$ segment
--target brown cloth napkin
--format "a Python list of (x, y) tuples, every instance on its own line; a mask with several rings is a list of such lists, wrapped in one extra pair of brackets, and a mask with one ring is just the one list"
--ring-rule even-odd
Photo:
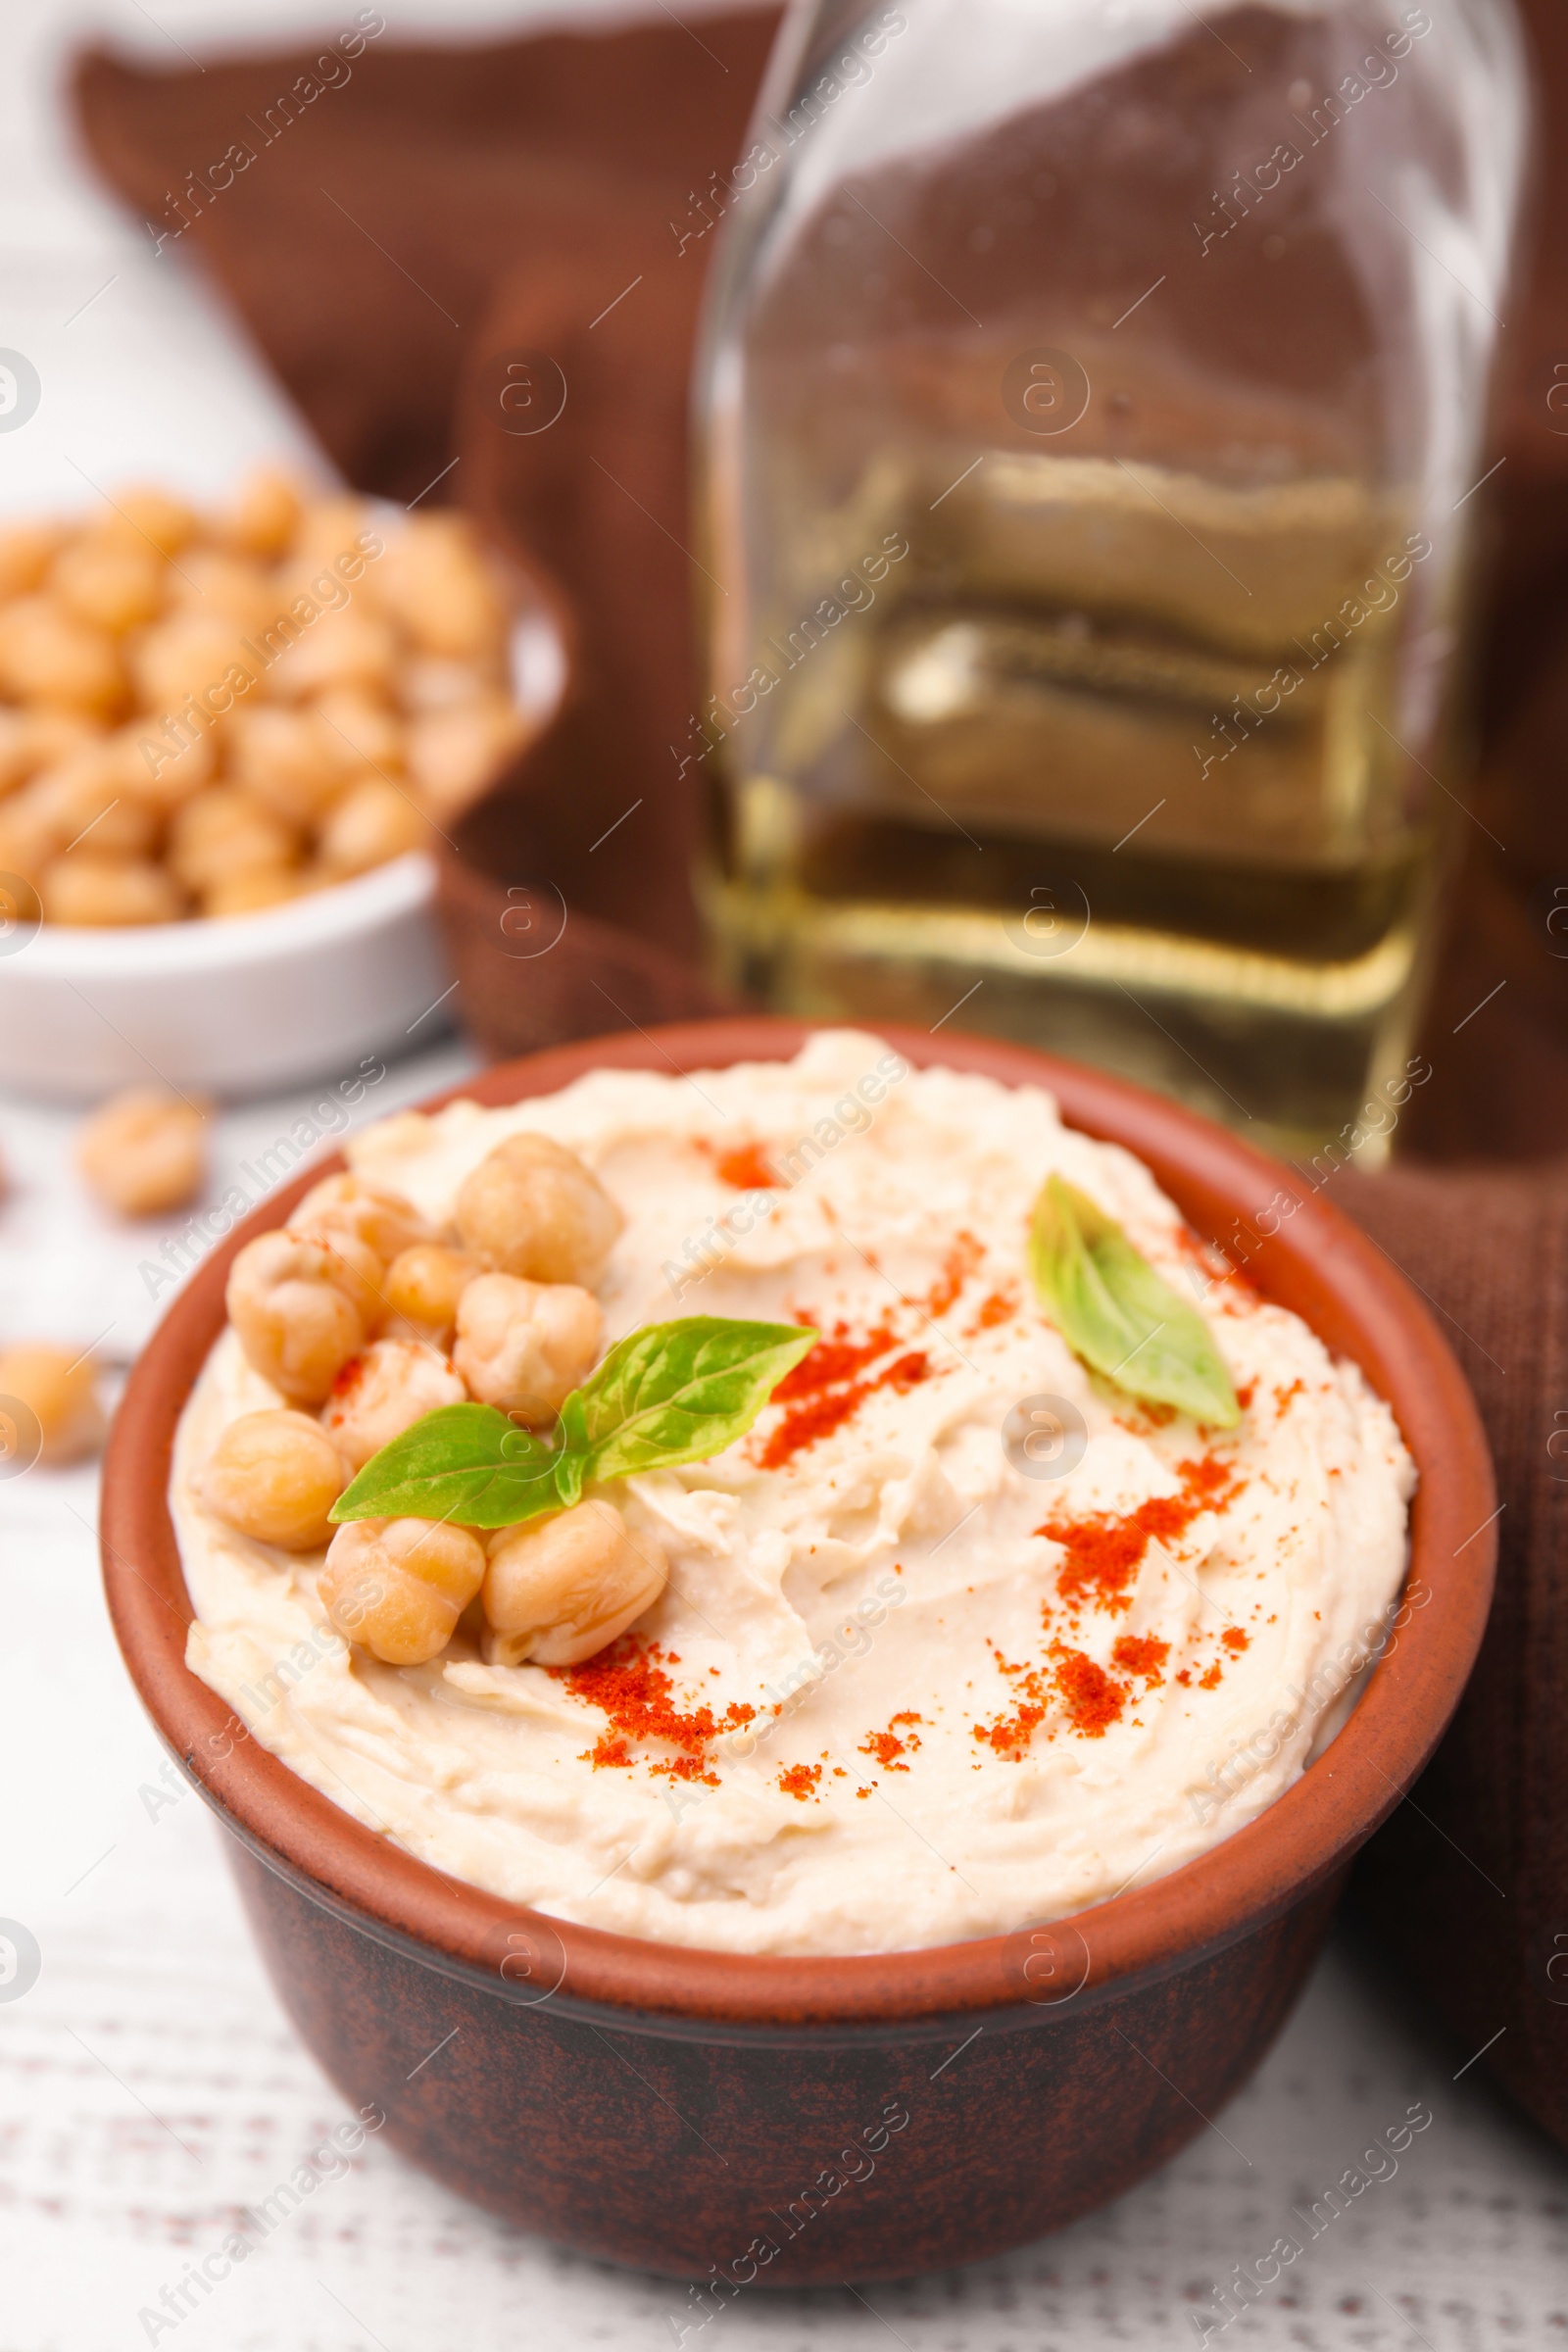
[(1346, 1175), (1340, 1200), (1427, 1295), (1474, 1389), (1491, 1440), (1502, 1501), (1497, 1591), (1480, 1659), (1451, 1730), (1416, 1789), (1368, 1847), (1355, 1875), (1354, 1898), (1398, 1963), (1401, 1980), (1435, 2007), (1462, 2046), (1456, 2065), (1491, 2042), (1484, 2064), (1559, 2141), (1568, 2146), (1568, 1170), (1460, 1173), (1402, 1170), (1370, 1179)]
[[(448, 51), (367, 43), (346, 81), (306, 54), (164, 74), (89, 54), (76, 77), (80, 122), (100, 168), (157, 232), (190, 221), (165, 253), (200, 251), (345, 475), (398, 500), (454, 497), (553, 584), (571, 641), (571, 681), (560, 718), (464, 825), (443, 887), (466, 1021), (490, 1052), (704, 1009), (687, 871), (696, 813), (670, 755), (698, 699), (686, 413), (692, 340), (721, 178), (735, 157), (777, 16), (767, 11)], [(1433, 1300), (1482, 1401), (1504, 1494), (1498, 1601), (1479, 1670), (1449, 1737), (1416, 1793), (1369, 1849), (1358, 1895), (1417, 1990), (1544, 2126), (1568, 2144), (1568, 1603), (1556, 1580), (1568, 1477), (1568, 1165), (1522, 1172), (1337, 1177), (1343, 1199)], [(1467, 858), (1437, 973), (1425, 1047), (1434, 1077), (1414, 1098), (1397, 1140), (1401, 1155), (1435, 1164), (1568, 1154), (1568, 870), (1557, 769), (1568, 723), (1568, 243), (1543, 235), (1509, 306), (1494, 475), (1481, 493), (1490, 571), (1477, 682), (1483, 769), (1466, 800)], [(1552, 125), (1568, 122), (1568, 14), (1557, 0), (1528, 0), (1537, 83)], [(1548, 222), (1568, 204), (1568, 137), (1544, 140), (1540, 214)], [(517, 431), (519, 379), (542, 418), (564, 381), (566, 405), (540, 432)], [(236, 140), (254, 159), (216, 193), (206, 169)], [(536, 956), (559, 906), (568, 917), (557, 948)], [(316, 83), (285, 124), (279, 94)]]

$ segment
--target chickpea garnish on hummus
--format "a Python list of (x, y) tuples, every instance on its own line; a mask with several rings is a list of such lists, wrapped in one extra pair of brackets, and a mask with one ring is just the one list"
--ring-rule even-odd
[(1390, 1414), (1359, 1374), (1190, 1233), (1138, 1160), (1066, 1128), (1042, 1091), (906, 1062), (872, 1036), (816, 1034), (795, 1059), (674, 1076), (606, 1069), (514, 1107), (399, 1114), (352, 1140), (349, 1168), (234, 1259), (229, 1319), (181, 1420), (172, 1499), (194, 1608), (189, 1663), (300, 1776), (434, 1865), (514, 1900), (620, 1932), (738, 1951), (849, 1952), (936, 1943), (1065, 1915), (1198, 1854), (1252, 1818), (1307, 1766), (1400, 1588), (1413, 1471)]
[[(318, 1593), (335, 1630), (389, 1665), (420, 1664), (443, 1652), (481, 1584), (485, 1656), (502, 1663), (576, 1664), (610, 1643), (660, 1595), (668, 1570), (657, 1544), (639, 1545), (611, 1502), (580, 1499), (585, 1483), (698, 1460), (746, 1433), (779, 1378), (812, 1347), (814, 1330), (690, 1317), (630, 1335), (593, 1375), (604, 1319), (594, 1295), (578, 1281), (528, 1281), (440, 1247), (409, 1200), (349, 1174), (314, 1186), (282, 1231), (260, 1236), (237, 1253), (226, 1288), (230, 1321), (250, 1369), (297, 1403), (320, 1401), (316, 1421), (299, 1411), (255, 1412), (227, 1425), (199, 1480), (206, 1508), (239, 1533), (294, 1552), (328, 1543)], [(621, 1216), (579, 1157), (544, 1137), (517, 1136), (498, 1146), (468, 1178), (456, 1203), (462, 1236), (484, 1260), (600, 1275)], [(456, 1325), (451, 1359), (426, 1338), (371, 1337), (393, 1313), (388, 1275), (401, 1268), (400, 1298)], [(496, 1530), (487, 1558), (477, 1532)], [(556, 1423), (554, 1446), (534, 1433)]]

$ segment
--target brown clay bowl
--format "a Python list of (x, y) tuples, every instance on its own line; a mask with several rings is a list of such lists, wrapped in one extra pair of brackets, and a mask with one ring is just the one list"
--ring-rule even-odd
[[(841, 1958), (749, 1957), (664, 1945), (546, 1919), (437, 1872), (352, 1820), (265, 1750), (182, 1661), (191, 1609), (165, 1499), (175, 1422), (222, 1320), (226, 1265), (240, 1243), (281, 1221), (325, 1161), (281, 1190), (215, 1250), (172, 1306), (135, 1370), (110, 1441), (102, 1550), (111, 1611), (128, 1667), (161, 1737), (230, 1831), (240, 1890), (280, 1997), (308, 2045), (355, 2107), (379, 2104), (393, 2144), (479, 2205), (577, 2250), (703, 2281), (681, 2318), (699, 2320), (749, 2287), (898, 2276), (989, 2255), (1059, 2227), (1134, 2184), (1191, 2138), (1247, 2079), (1282, 2024), (1321, 1942), (1348, 1860), (1422, 1770), (1454, 1707), (1479, 1644), (1492, 1590), (1494, 1484), (1484, 1438), (1465, 1381), (1419, 1298), (1361, 1231), (1282, 1167), (1179, 1107), (1102, 1074), (996, 1041), (891, 1031), (905, 1055), (1052, 1088), (1070, 1123), (1138, 1152), (1201, 1236), (1248, 1251), (1248, 1275), (1359, 1365), (1392, 1406), (1418, 1464), (1407, 1622), (1334, 1743), (1267, 1812), (1202, 1857), (1056, 1927), (935, 1948)], [(749, 1017), (579, 1042), (490, 1070), (459, 1091), (495, 1104), (552, 1091), (594, 1066), (690, 1069), (793, 1054), (807, 1025)], [(1260, 1239), (1258, 1216), (1282, 1193), (1298, 1203), (1276, 1232)]]

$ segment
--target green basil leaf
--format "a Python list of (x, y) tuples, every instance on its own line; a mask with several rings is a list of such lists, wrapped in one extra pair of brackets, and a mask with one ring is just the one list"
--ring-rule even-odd
[(577, 1502), (586, 1479), (607, 1480), (708, 1458), (749, 1431), (780, 1379), (809, 1350), (819, 1336), (813, 1329), (698, 1316), (643, 1328), (618, 1344), (587, 1383), (565, 1398), (554, 1448), (492, 1406), (468, 1403), (441, 1407), (423, 1416), (366, 1463), (329, 1513), (333, 1521), (411, 1516), (484, 1528), (506, 1527)]
[(643, 1328), (616, 1344), (586, 1385), (568, 1398), (563, 1412), (563, 1438), (571, 1451), (583, 1453), (585, 1476), (603, 1481), (709, 1458), (748, 1432), (783, 1376), (808, 1353), (820, 1335), (813, 1329), (712, 1317), (691, 1317)]
[(493, 1406), (469, 1402), (440, 1407), (421, 1417), (367, 1462), (331, 1509), (330, 1518), (337, 1523), (367, 1518), (416, 1517), (483, 1528), (508, 1526), (561, 1506), (564, 1498), (557, 1483), (563, 1457)]
[(1087, 1196), (1057, 1175), (1052, 1175), (1036, 1201), (1029, 1253), (1038, 1297), (1073, 1351), (1113, 1384), (1141, 1399), (1176, 1406), (1200, 1421), (1219, 1427), (1234, 1427), (1241, 1417), (1231, 1378), (1203, 1317), (1165, 1283), (1117, 1224)]

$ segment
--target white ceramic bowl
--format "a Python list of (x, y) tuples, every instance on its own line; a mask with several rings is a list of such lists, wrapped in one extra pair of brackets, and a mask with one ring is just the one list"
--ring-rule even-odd
[(342, 884), (251, 915), (119, 929), (41, 924), (0, 933), (0, 1088), (75, 1102), (95, 1101), (119, 1086), (159, 1083), (229, 1097), (262, 1094), (314, 1080), (353, 1075), (363, 1056), (416, 1049), (439, 1036), (449, 1008), (441, 1000), (451, 986), (430, 911), (436, 875), (431, 858), (415, 852)]

